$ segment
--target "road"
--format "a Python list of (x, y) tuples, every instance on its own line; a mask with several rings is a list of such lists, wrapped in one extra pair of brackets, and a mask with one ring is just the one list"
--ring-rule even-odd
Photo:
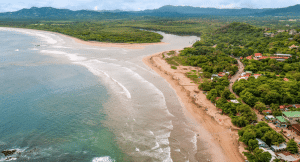
[(244, 70), (244, 66), (241, 62), (240, 60), (236, 59), (238, 62), (238, 72), (233, 76), (232, 77), (230, 80), (230, 83), (229, 88), (232, 94), (233, 93), (237, 99), (238, 97), (239, 99), (239, 96), (233, 92), (232, 87), (235, 81), (238, 80), (238, 79), (240, 75)]
[[(230, 79), (230, 83), (229, 88), (230, 92), (234, 94), (236, 98), (240, 98), (239, 97), (236, 93), (233, 92), (232, 87), (235, 81), (237, 81), (241, 73), (244, 72), (244, 66), (239, 59), (235, 59), (238, 61), (238, 72)], [(261, 120), (265, 117), (256, 110), (253, 111), (255, 112), (257, 116), (257, 120), (259, 121), (263, 121)], [(243, 101), (242, 102), (243, 104), (247, 104)]]

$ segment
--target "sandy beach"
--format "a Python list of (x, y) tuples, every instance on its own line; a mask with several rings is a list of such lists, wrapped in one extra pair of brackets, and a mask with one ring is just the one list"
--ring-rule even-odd
[[(209, 151), (213, 158), (213, 161), (224, 161), (237, 162), (244, 161), (243, 157), (239, 151), (239, 146), (237, 130), (240, 129), (233, 126), (229, 117), (225, 115), (221, 115), (213, 103), (206, 99), (206, 95), (199, 90), (197, 85), (193, 83), (190, 79), (185, 76), (185, 73), (191, 70), (200, 70), (194, 67), (182, 66), (178, 66), (178, 69), (174, 70), (170, 66), (162, 57), (162, 53), (157, 53), (146, 57), (142, 60), (145, 64), (154, 70), (170, 84), (177, 94), (184, 106), (187, 111), (186, 115), (191, 118), (195, 120), (207, 130), (213, 137), (212, 141), (222, 149), (220, 151), (215, 147), (211, 147)], [(227, 157), (218, 156), (223, 154)]]
[[(210, 133), (213, 138), (211, 140), (213, 143), (210, 149), (209, 153), (213, 159), (213, 161), (217, 161), (240, 162), (246, 160), (240, 152), (243, 150), (242, 144), (238, 140), (238, 128), (233, 125), (229, 116), (221, 115), (218, 110), (213, 103), (207, 99), (205, 94), (204, 94), (198, 89), (198, 85), (194, 83), (188, 78), (185, 75), (186, 72), (190, 72), (192, 70), (200, 70), (200, 68), (191, 67), (187, 66), (178, 66), (178, 69), (174, 70), (162, 57), (163, 51), (143, 58), (143, 62), (157, 73), (167, 81), (172, 87), (176, 92), (176, 93), (186, 110), (186, 115), (195, 121), (206, 129)], [(107, 47), (114, 47), (132, 49), (143, 49), (146, 45), (151, 45), (162, 44), (160, 45), (169, 44), (164, 42), (156, 43), (132, 44), (122, 43), (109, 43), (89, 41), (84, 41), (73, 37), (67, 36), (79, 43), (92, 46)], [(202, 161), (201, 157), (196, 157), (198, 161)], [(177, 52), (183, 49), (176, 49)]]

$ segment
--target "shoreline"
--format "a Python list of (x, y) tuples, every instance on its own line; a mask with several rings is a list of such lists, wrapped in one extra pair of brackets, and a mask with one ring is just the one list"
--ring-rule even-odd
[[(197, 84), (192, 83), (192, 81), (184, 75), (185, 70), (181, 69), (191, 69), (185, 72), (187, 72), (193, 69), (196, 70), (195, 67), (183, 67), (179, 66), (177, 70), (171, 69), (171, 65), (169, 65), (162, 57), (162, 53), (169, 51), (164, 51), (147, 56), (142, 59), (144, 63), (167, 81), (175, 91), (180, 101), (183, 105), (186, 112), (186, 116), (196, 121), (196, 128), (200, 129), (200, 125), (204, 127), (204, 129), (208, 131), (212, 138), (210, 145), (216, 145), (208, 149), (213, 161), (224, 161), (237, 162), (244, 161), (243, 155), (239, 151), (240, 144), (238, 141), (238, 136), (237, 131), (239, 128), (235, 127), (231, 122), (230, 117), (218, 113), (218, 109), (214, 106), (198, 88)], [(199, 140), (200, 138), (198, 133)]]

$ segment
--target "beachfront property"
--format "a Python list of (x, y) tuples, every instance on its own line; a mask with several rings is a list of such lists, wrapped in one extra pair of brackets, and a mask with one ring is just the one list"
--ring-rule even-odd
[(285, 111), (287, 112), (282, 112), (283, 116), (282, 114), (283, 118), (284, 118), (292, 124), (297, 124), (300, 118), (300, 111)]
[(282, 144), (277, 145), (279, 146), (275, 145), (271, 145), (271, 150), (275, 152), (286, 150), (287, 145), (284, 143), (280, 143)]

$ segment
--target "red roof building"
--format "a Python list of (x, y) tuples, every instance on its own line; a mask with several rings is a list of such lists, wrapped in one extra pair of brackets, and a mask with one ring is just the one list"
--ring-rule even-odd
[(246, 59), (250, 59), (248, 60), (252, 59), (252, 56), (247, 56)]
[(287, 78), (282, 79), (285, 81), (289, 81), (289, 79)]
[(262, 54), (260, 53), (256, 53), (253, 55), (257, 58), (262, 57)]
[(284, 104), (283, 106), (282, 104), (279, 108), (281, 109), (279, 110), (284, 110), (285, 108)]

